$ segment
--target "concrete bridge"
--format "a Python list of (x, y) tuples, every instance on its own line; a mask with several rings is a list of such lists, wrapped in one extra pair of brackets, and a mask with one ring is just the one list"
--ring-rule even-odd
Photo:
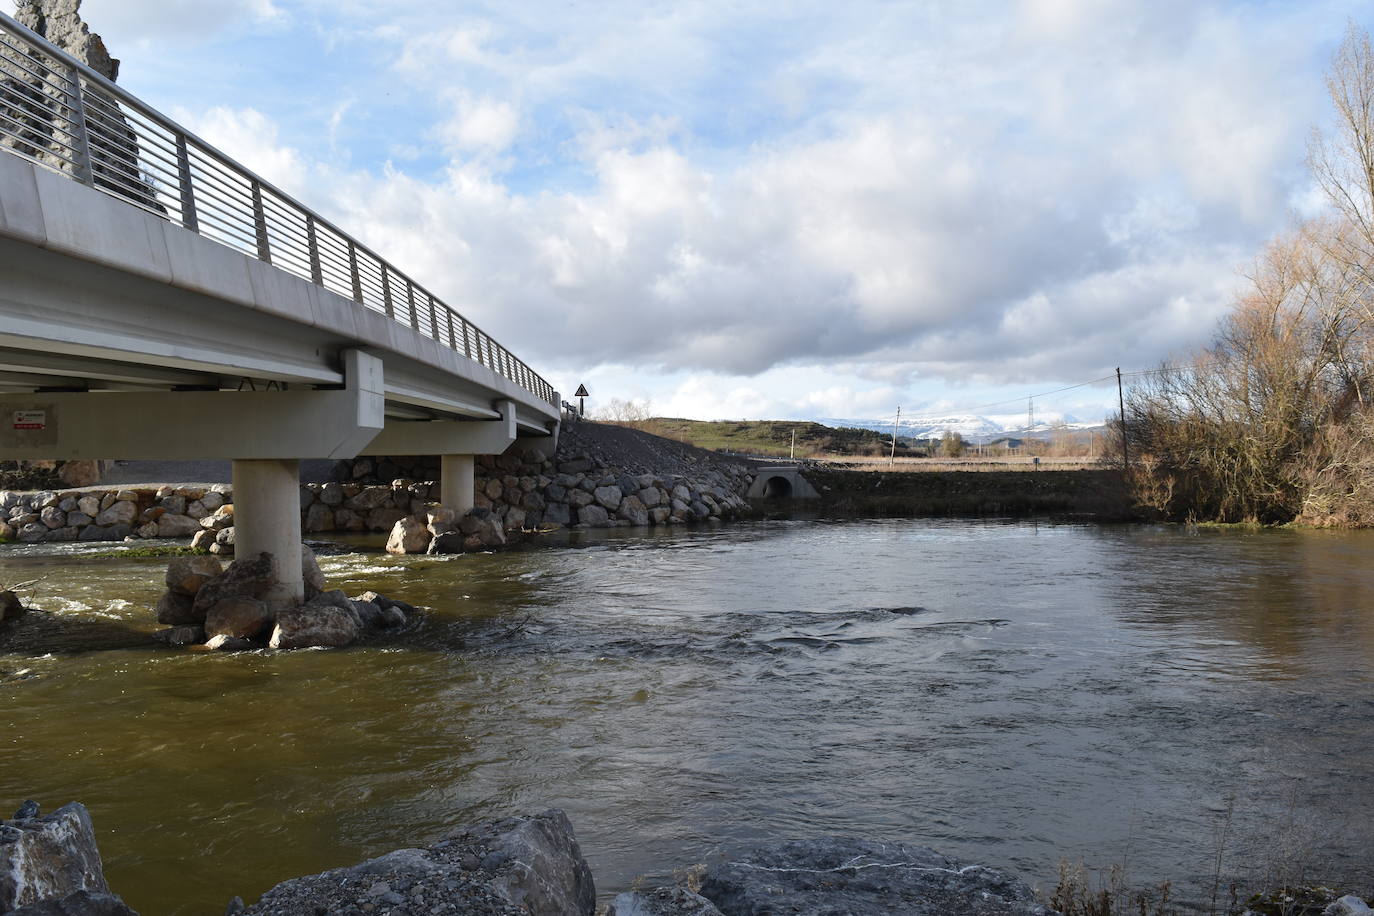
[(561, 399), (551, 385), (471, 322), (344, 231), (5, 15), (0, 14), (0, 459), (232, 458), (237, 547), (245, 556), (268, 550), (279, 559), (281, 582), (300, 584), (299, 460), (374, 454), (441, 454), (441, 503), (462, 513), (473, 504), (473, 455), (503, 452), (518, 436), (557, 438)]

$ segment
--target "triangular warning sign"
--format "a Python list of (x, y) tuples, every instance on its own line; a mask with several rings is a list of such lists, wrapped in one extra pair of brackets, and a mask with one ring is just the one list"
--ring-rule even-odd
[(573, 396), (576, 397), (588, 397), (590, 396), (584, 384), (580, 384), (577, 390)]

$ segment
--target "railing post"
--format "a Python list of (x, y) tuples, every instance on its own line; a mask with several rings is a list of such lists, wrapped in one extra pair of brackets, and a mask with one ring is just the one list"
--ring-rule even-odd
[(434, 297), (427, 294), (426, 297), (428, 302), (430, 322), (430, 326), (432, 334), (432, 337), (437, 343), (440, 339), (438, 321)]
[(472, 358), (471, 335), (471, 328), (467, 321), (460, 316), (460, 320), (462, 329), (464, 346), (464, 354), (470, 361)]
[(446, 319), (450, 349), (457, 351), (457, 344), (454, 321), (454, 312), (450, 309), (445, 306)]
[(72, 136), (74, 157), (76, 162), (74, 173), (78, 181), (91, 187), (95, 185), (92, 154), (89, 137), (84, 101), (81, 86), (81, 73), (73, 68), (70, 72), (70, 106), (73, 116), (73, 131)]
[(364, 303), (362, 284), (358, 263), (356, 245), (350, 238), (348, 245), (349, 268), (354, 301), (360, 304)]
[(306, 220), (307, 238), (311, 275), (312, 281), (318, 285), (323, 285), (322, 268), (319, 249), (316, 224), (313, 215), (307, 214)]
[(381, 262), (381, 271), (384, 311), (386, 316), (390, 319), (395, 319), (395, 314), (393, 298), (389, 276), (391, 271), (385, 262)]
[(252, 180), (251, 187), (254, 225), (259, 259), (268, 264), (272, 263), (270, 243), (266, 222), (261, 186), (257, 180)]
[(408, 278), (406, 282), (410, 322), (412, 329), (418, 333), (420, 330), (418, 314), (415, 301), (414, 292), (414, 284)]
[(185, 135), (179, 132), (176, 135), (176, 154), (180, 195), (181, 221), (183, 227), (193, 232), (199, 231), (189, 153)]

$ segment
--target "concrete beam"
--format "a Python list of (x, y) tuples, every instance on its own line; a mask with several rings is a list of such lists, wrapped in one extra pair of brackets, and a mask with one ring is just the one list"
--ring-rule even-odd
[(149, 459), (285, 459), (354, 457), (384, 426), (383, 378), (381, 361), (356, 349), (344, 353), (346, 389), (325, 391), (103, 392), (0, 395), (0, 458), (29, 460), (94, 458)]
[(500, 420), (471, 421), (388, 421), (384, 429), (359, 452), (364, 455), (457, 455), (500, 454), (516, 439), (518, 429), (515, 402), (503, 401), (495, 405)]

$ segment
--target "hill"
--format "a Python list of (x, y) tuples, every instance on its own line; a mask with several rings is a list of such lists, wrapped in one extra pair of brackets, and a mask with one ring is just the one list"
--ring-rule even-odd
[(782, 457), (791, 454), (795, 433), (795, 455), (800, 458), (820, 453), (854, 455), (886, 455), (891, 443), (890, 436), (872, 430), (841, 427), (832, 427), (809, 421), (703, 421), (678, 418), (654, 418), (629, 425), (705, 449)]

